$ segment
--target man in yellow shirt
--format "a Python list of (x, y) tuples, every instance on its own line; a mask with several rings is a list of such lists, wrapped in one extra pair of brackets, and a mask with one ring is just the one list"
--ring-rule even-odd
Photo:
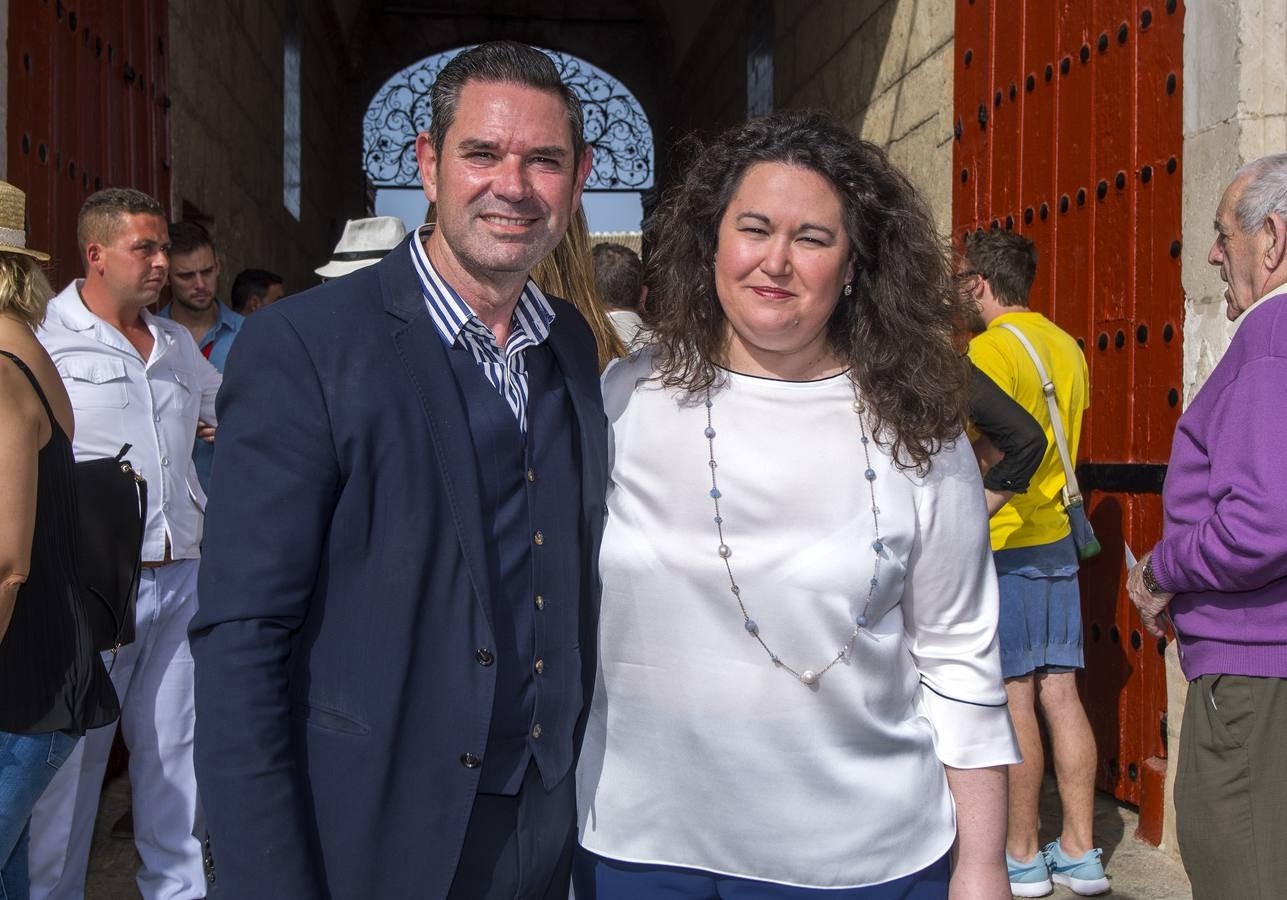
[[(1049, 444), (1027, 493), (1017, 494), (991, 518), (991, 538), (1001, 595), (999, 638), (1010, 711), (1020, 743), (1024, 762), (1010, 766), (1007, 853), (1012, 893), (1024, 897), (1040, 897), (1052, 890), (1051, 879), (1083, 895), (1103, 893), (1109, 888), (1092, 835), (1096, 745), (1076, 687), (1075, 671), (1083, 665), (1081, 611), (1077, 580), (1078, 558), (1061, 500), (1065, 479), (1038, 370), (1018, 337), (1001, 325), (1016, 326), (1033, 345), (1051, 379), (1071, 458), (1075, 459), (1089, 393), (1087, 364), (1075, 339), (1026, 304), (1038, 261), (1032, 242), (1018, 234), (993, 230), (968, 237), (965, 248), (969, 286), (978, 305), (977, 335), (969, 345), (971, 361), (1042, 424)], [(1038, 803), (1044, 767), (1038, 712), (1050, 733), (1063, 812), (1061, 837), (1041, 849), (1037, 843)]]

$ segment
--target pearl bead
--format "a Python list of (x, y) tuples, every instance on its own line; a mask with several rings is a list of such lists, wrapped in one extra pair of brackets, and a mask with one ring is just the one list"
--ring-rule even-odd
[(871, 545), (873, 550), (877, 553), (881, 553), (884, 548), (883, 542), (877, 538)]
[(718, 550), (719, 555), (721, 558), (728, 559), (731, 555), (731, 548), (725, 544), (720, 544)]
[(705, 407), (709, 409), (712, 408), (713, 404), (712, 400), (707, 396), (704, 403)]
[(714, 428), (709, 426), (704, 429), (704, 434), (708, 439), (712, 439), (716, 436), (716, 432)]
[(877, 478), (877, 474), (874, 469), (868, 468), (864, 471), (864, 476), (868, 481), (873, 481)]
[(758, 625), (754, 620), (748, 619), (743, 623), (746, 631), (753, 635), (758, 633)]
[(867, 616), (864, 614), (860, 614), (856, 619), (856, 623), (858, 627), (862, 628), (867, 626), (868, 620)]
[(812, 685), (816, 683), (818, 679), (818, 675), (814, 671), (805, 669), (799, 676), (802, 683), (808, 685)]
[(719, 499), (722, 495), (718, 488), (712, 488), (709, 492), (709, 496), (715, 499)]
[(721, 516), (716, 516), (713, 518), (713, 522), (718, 525), (722, 524), (723, 520)]

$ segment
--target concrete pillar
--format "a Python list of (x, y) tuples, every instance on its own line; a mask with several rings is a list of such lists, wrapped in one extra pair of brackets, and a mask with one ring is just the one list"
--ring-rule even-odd
[[(1215, 234), (1211, 224), (1222, 192), (1241, 164), (1287, 147), (1287, 43), (1287, 0), (1203, 0), (1186, 4), (1184, 44), (1183, 249), (1182, 278), (1185, 295), (1184, 348), (1184, 401), (1189, 403), (1226, 350), (1233, 331), (1225, 316), (1223, 285), (1216, 269), (1205, 262)], [(1168, 765), (1163, 846), (1176, 853), (1173, 786), (1187, 684), (1179, 670), (1178, 658), (1172, 646), (1166, 655), (1168, 698)]]
[(1205, 263), (1214, 235), (1211, 223), (1223, 189), (1241, 164), (1287, 147), (1287, 94), (1282, 87), (1287, 81), (1287, 0), (1244, 2), (1233, 0), (1206, 0), (1186, 6), (1184, 46), (1183, 251), (1183, 284), (1185, 291), (1185, 401), (1187, 405), (1226, 349), (1232, 332), (1224, 314), (1223, 287), (1216, 269)]

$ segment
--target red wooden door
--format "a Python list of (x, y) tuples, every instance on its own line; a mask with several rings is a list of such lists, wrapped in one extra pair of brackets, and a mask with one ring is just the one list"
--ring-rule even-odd
[(1032, 239), (1042, 255), (1030, 303), (1079, 339), (1090, 365), (1092, 400), (1083, 432), (1078, 466), (1104, 553), (1082, 567), (1081, 582), (1086, 633), (1083, 693), (1099, 747), (1098, 785), (1141, 808), (1140, 836), (1160, 841), (1166, 752), (1164, 643), (1144, 635), (1124, 592), (1123, 541), (1141, 553), (1160, 536), (1160, 485), (1179, 408), (1182, 371), (1180, 249), (1182, 111), (1181, 86), (1183, 4), (1170, 0), (957, 0), (954, 99), (956, 125), (953, 224), (958, 237), (976, 228), (1013, 228)]
[(31, 245), (52, 252), (52, 279), (57, 288), (83, 273), (75, 236), (77, 214), (86, 196), (104, 186), (132, 187), (147, 192), (169, 206), (169, 148), (167, 78), (167, 0), (10, 0), (9, 8), (8, 180), (27, 192)]

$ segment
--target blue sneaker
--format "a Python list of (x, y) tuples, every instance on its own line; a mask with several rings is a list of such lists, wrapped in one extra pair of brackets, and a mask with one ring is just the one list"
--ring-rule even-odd
[(1106, 876), (1101, 862), (1102, 850), (1094, 847), (1078, 859), (1071, 859), (1063, 851), (1058, 839), (1045, 846), (1042, 852), (1049, 871), (1054, 882), (1068, 887), (1075, 893), (1082, 896), (1092, 896), (1107, 893), (1110, 889), (1110, 883)]
[(1014, 897), (1033, 898), (1046, 896), (1054, 890), (1043, 852), (1039, 850), (1030, 861), (1025, 863), (1017, 861), (1007, 853), (1006, 858), (1011, 893)]

